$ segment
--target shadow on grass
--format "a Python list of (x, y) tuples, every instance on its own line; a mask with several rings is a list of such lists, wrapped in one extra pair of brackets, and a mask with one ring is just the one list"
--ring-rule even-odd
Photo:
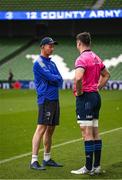
[(102, 170), (103, 172), (99, 175), (90, 176), (89, 179), (122, 179), (122, 162), (118, 162), (118, 163), (113, 164), (109, 166), (106, 166), (104, 171), (104, 169)]

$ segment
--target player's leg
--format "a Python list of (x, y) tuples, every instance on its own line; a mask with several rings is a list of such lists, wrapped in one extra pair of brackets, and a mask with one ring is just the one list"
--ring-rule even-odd
[(85, 126), (80, 126), (81, 134), (83, 142), (84, 140), (85, 142)]
[(44, 125), (37, 125), (37, 127), (32, 140), (32, 158), (30, 168), (38, 170), (44, 170), (45, 168), (41, 166), (40, 165), (38, 161), (38, 154), (41, 140), (46, 129), (46, 126)]
[(48, 125), (44, 134), (43, 140), (44, 148), (44, 155), (43, 166), (48, 166), (61, 167), (63, 166), (57, 163), (53, 160), (51, 158), (51, 151), (52, 139), (56, 124), (57, 125), (59, 125), (59, 117), (60, 113), (59, 102), (57, 101), (50, 101), (49, 103), (48, 101), (47, 108), (47, 109), (50, 115), (48, 119)]
[(40, 143), (44, 133), (46, 130), (46, 126), (44, 125), (37, 125), (37, 127), (32, 140), (32, 154), (34, 155), (38, 155), (39, 147), (40, 147)]
[[(89, 123), (87, 124), (86, 124), (84, 132), (84, 140), (85, 154), (86, 159), (85, 166), (90, 172), (92, 170), (93, 156), (94, 147), (93, 134), (92, 120), (87, 122)], [(80, 126), (81, 128), (81, 125)]]
[(44, 160), (47, 161), (51, 158), (51, 152), (52, 138), (53, 133), (55, 129), (55, 126), (47, 126), (46, 130), (43, 137), (44, 152)]
[(93, 158), (94, 146), (93, 130), (93, 108), (92, 93), (86, 93), (85, 97), (84, 100), (85, 98), (84, 109), (84, 115), (85, 115), (84, 119), (85, 117), (84, 121), (81, 121), (80, 126), (81, 127), (83, 123), (83, 126), (85, 126), (85, 131), (84, 136), (85, 142), (84, 140), (85, 153), (86, 161), (85, 166), (90, 172), (92, 169)]
[(94, 130), (94, 159), (93, 168), (94, 172), (98, 174), (99, 173), (101, 172), (100, 162), (101, 160), (102, 144), (102, 140), (100, 138), (99, 134), (98, 127), (94, 127), (93, 130), (94, 128), (93, 132)]
[[(90, 125), (91, 126), (85, 126), (84, 130), (85, 128), (84, 135), (84, 140), (87, 141), (91, 141), (92, 140), (93, 141), (94, 140), (93, 133), (93, 128), (92, 123), (93, 125), (92, 120), (89, 121)], [(80, 127), (81, 127), (81, 126), (80, 125)]]
[(80, 128), (84, 142), (85, 152), (86, 162), (85, 160), (85, 165), (81, 168), (77, 170), (72, 170), (71, 173), (76, 174), (88, 174), (92, 175), (93, 174), (92, 171), (93, 155), (94, 148), (93, 133), (92, 120), (86, 122), (85, 120), (83, 121), (82, 119), (80, 126)]
[[(91, 126), (86, 126), (86, 122), (83, 126), (83, 122), (81, 125), (80, 123), (80, 127), (82, 138), (85, 142), (86, 141), (93, 139), (94, 139), (93, 132), (93, 127)], [(92, 124), (92, 121), (90, 121), (90, 124)]]
[(39, 107), (38, 118), (38, 124), (32, 140), (32, 158), (30, 168), (38, 170), (40, 170), (45, 169), (39, 165), (38, 160), (38, 154), (41, 140), (45, 131), (46, 131), (47, 125), (45, 123), (45, 115), (44, 111), (45, 103), (38, 106)]
[(82, 174), (91, 173), (92, 168), (93, 156), (94, 147), (93, 134), (93, 129), (92, 112), (92, 106), (90, 101), (88, 101), (88, 97), (86, 100), (86, 92), (85, 95), (83, 95), (79, 97), (77, 97), (76, 102), (76, 111), (78, 120), (76, 121), (79, 123), (82, 134), (84, 141), (85, 153), (86, 161), (85, 166), (77, 170), (70, 171), (72, 172), (70, 173), (78, 174)]
[[(95, 119), (93, 121), (93, 136), (94, 140), (99, 140), (100, 138), (99, 132), (98, 125), (96, 127), (95, 123), (96, 125), (95, 121), (99, 121)], [(97, 124), (98, 124), (98, 123), (97, 122)]]
[(96, 96), (98, 100), (97, 103), (97, 107), (96, 105), (94, 113), (93, 128), (94, 144), (94, 163), (93, 165), (95, 173), (100, 173), (101, 170), (100, 165), (101, 156), (102, 146), (102, 141), (99, 134), (98, 124), (99, 112), (101, 105), (101, 99), (99, 94), (96, 94)]

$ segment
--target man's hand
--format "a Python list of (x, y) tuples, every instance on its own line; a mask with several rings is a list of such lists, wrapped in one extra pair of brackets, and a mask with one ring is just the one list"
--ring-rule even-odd
[(110, 77), (110, 73), (109, 72), (105, 67), (102, 72), (101, 70), (101, 73), (98, 85), (98, 90), (100, 90), (105, 86), (107, 82)]
[(80, 92), (76, 92), (76, 94), (74, 95), (79, 96), (83, 94), (84, 93)]
[(77, 97), (82, 95), (83, 94), (82, 90), (81, 92), (77, 93), (79, 92), (74, 92), (74, 95), (77, 96)]

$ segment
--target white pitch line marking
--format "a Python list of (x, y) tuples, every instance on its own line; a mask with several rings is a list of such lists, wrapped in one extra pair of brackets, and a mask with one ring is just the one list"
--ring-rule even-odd
[[(31, 155), (32, 152), (28, 152), (30, 153), (27, 153), (19, 155), (6, 159), (0, 161), (0, 164), (3, 164), (7, 162), (11, 162), (10, 161), (18, 159)], [(52, 148), (55, 148), (69, 144), (77, 142), (83, 140), (80, 138), (78, 139), (76, 139), (62, 143), (55, 145), (52, 146)], [(118, 128), (110, 130), (103, 132), (100, 133), (100, 135), (102, 135), (114, 132), (122, 129), (122, 127)], [(43, 149), (40, 149), (39, 152), (43, 151)]]

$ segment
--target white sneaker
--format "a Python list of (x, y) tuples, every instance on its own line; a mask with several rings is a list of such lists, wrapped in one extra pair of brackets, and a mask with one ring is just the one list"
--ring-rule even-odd
[(74, 174), (88, 174), (93, 175), (92, 169), (90, 172), (85, 166), (77, 170), (72, 170), (71, 173)]
[(101, 172), (101, 167), (99, 166), (97, 167), (93, 167), (92, 171), (96, 174), (100, 174)]

